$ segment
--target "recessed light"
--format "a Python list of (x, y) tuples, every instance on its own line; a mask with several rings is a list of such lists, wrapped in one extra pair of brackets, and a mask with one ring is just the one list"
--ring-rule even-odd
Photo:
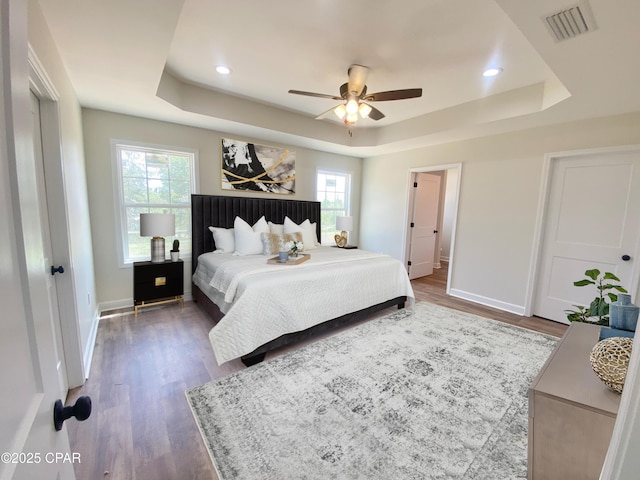
[(503, 69), (500, 67), (493, 67), (487, 69), (483, 72), (483, 76), (486, 77), (491, 77), (496, 76), (503, 72)]
[(229, 68), (223, 65), (220, 65), (216, 67), (216, 71), (220, 74), (225, 75), (229, 74), (231, 71)]

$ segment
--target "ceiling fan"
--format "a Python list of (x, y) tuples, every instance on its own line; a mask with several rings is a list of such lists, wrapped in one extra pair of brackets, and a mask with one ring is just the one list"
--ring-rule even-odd
[(333, 112), (348, 125), (354, 125), (358, 119), (358, 114), (363, 118), (369, 117), (374, 120), (380, 120), (386, 116), (380, 111), (366, 102), (387, 101), (422, 97), (422, 88), (417, 88), (387, 91), (374, 93), (367, 93), (366, 79), (369, 71), (368, 67), (355, 64), (348, 68), (348, 82), (340, 86), (340, 96), (295, 90), (289, 90), (288, 93), (336, 100), (345, 102), (330, 109), (315, 118), (321, 120)]

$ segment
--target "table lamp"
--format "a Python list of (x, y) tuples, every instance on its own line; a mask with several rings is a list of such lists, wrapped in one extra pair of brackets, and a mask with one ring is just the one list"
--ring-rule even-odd
[(337, 246), (342, 248), (347, 246), (348, 242), (348, 234), (347, 232), (352, 230), (353, 226), (353, 216), (336, 216), (336, 229), (341, 231), (341, 233), (334, 236), (335, 241)]
[(165, 241), (163, 237), (167, 236), (171, 236), (175, 234), (175, 214), (146, 213), (140, 213), (140, 237), (151, 237), (151, 262), (156, 263), (161, 263), (165, 261)]

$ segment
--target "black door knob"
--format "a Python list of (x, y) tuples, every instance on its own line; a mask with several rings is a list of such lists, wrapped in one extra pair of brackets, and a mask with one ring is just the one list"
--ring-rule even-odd
[(63, 266), (59, 266), (57, 267), (51, 266), (51, 274), (52, 276), (56, 274), (54, 273), (64, 273), (64, 269)]
[(624, 261), (628, 261), (632, 258), (628, 255), (626, 254), (621, 257), (621, 259)]
[(62, 400), (57, 400), (54, 405), (54, 422), (55, 430), (58, 431), (62, 430), (63, 422), (73, 416), (79, 421), (83, 421), (90, 417), (92, 409), (92, 404), (89, 396), (82, 396), (77, 399), (76, 403), (72, 406), (63, 406)]

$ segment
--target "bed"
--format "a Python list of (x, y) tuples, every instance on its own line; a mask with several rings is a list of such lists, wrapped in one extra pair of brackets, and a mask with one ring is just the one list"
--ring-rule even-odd
[(320, 203), (309, 201), (202, 195), (192, 195), (192, 290), (194, 299), (216, 323), (209, 335), (218, 364), (239, 357), (246, 366), (261, 362), (268, 351), (315, 336), (321, 333), (367, 317), (374, 312), (394, 306), (404, 309), (406, 302), (413, 303), (414, 297), (404, 266), (398, 261), (388, 256), (356, 249), (348, 250), (331, 247), (319, 247), (306, 251), (311, 259), (297, 265), (267, 264), (269, 256), (259, 255), (240, 256), (229, 253), (213, 253), (216, 248), (209, 226), (231, 229), (237, 216), (252, 225), (262, 219), (280, 225), (286, 221), (300, 224), (305, 221), (315, 226), (315, 236), (320, 239)]

